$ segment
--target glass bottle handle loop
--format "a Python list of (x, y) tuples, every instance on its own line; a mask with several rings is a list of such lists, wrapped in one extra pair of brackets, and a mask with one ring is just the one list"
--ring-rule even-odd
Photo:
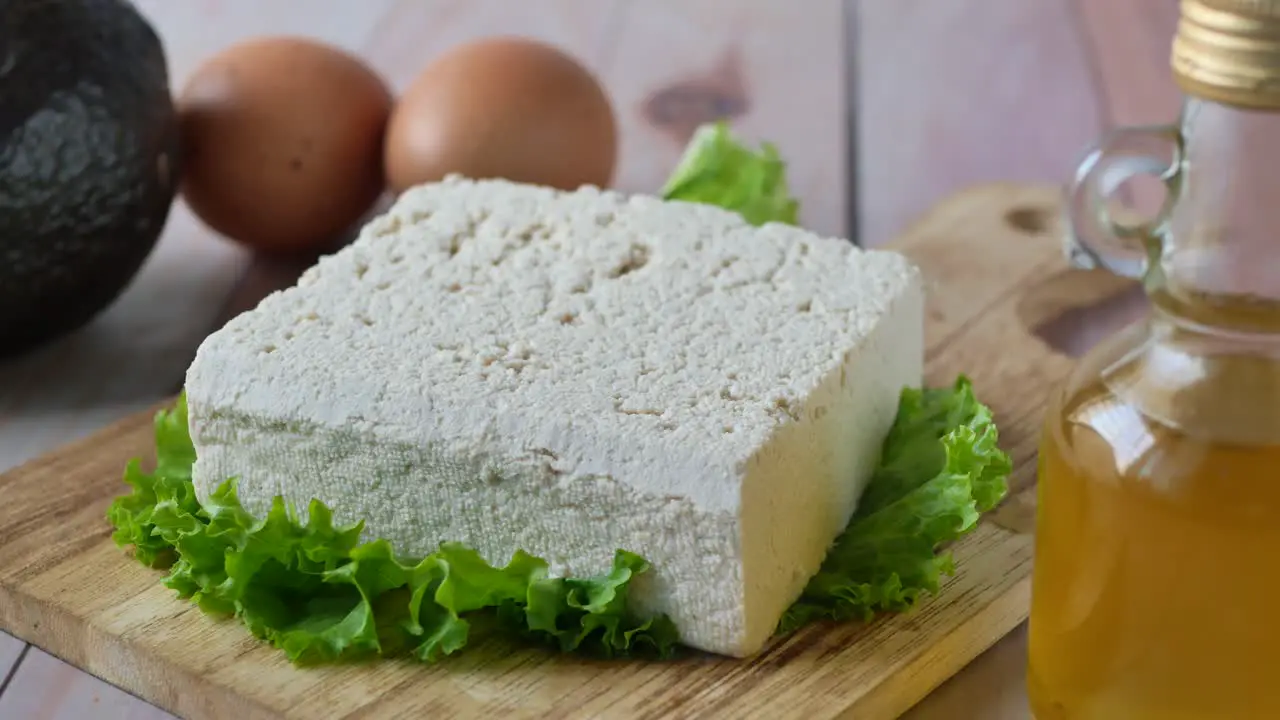
[[(1067, 226), (1066, 251), (1073, 265), (1085, 269), (1104, 268), (1115, 274), (1136, 279), (1144, 276), (1151, 260), (1160, 251), (1160, 239), (1168, 216), (1177, 198), (1183, 160), (1181, 133), (1176, 125), (1121, 127), (1109, 133), (1089, 151), (1078, 166), (1067, 196)], [(1165, 186), (1166, 193), (1160, 210), (1152, 218), (1127, 222), (1114, 217), (1111, 202), (1112, 196), (1129, 180), (1142, 175), (1158, 177)]]

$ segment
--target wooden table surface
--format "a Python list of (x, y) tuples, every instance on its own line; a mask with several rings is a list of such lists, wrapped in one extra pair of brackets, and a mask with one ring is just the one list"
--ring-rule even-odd
[[(808, 0), (803, 4), (769, 0), (374, 0), (311, 0), (303, 14), (292, 0), (136, 0), (164, 37), (176, 85), (204, 58), (238, 38), (267, 33), (309, 34), (361, 53), (399, 89), (441, 50), (472, 37), (514, 32), (551, 40), (576, 54), (604, 80), (618, 111), (623, 139), (616, 186), (631, 191), (655, 191), (673, 165), (692, 127), (718, 108), (736, 108), (733, 125), (746, 136), (774, 141), (788, 162), (806, 226), (874, 246), (885, 242), (931, 204), (969, 184), (991, 180), (1062, 181), (1083, 147), (1111, 124), (1169, 120), (1179, 101), (1167, 70), (1167, 54), (1176, 18), (1177, 0), (1045, 0), (1035, 3), (931, 2), (927, 0)], [(178, 204), (156, 252), (126, 294), (89, 328), (31, 356), (0, 366), (0, 471), (162, 399), (176, 389), (199, 341), (232, 311), (251, 303), (275, 282), (247, 253), (209, 231)], [(171, 716), (0, 632), (0, 718), (147, 720)], [(1025, 635), (1021, 629), (1003, 640), (909, 713), (910, 720), (1022, 720), (1029, 717), (1022, 689)]]

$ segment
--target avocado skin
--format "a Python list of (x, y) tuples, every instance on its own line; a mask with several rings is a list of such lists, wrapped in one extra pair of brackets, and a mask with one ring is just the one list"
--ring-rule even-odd
[(147, 20), (127, 0), (0, 0), (0, 358), (23, 354), (86, 325), (121, 295), (153, 249), (171, 210), (180, 172), (179, 131), (162, 42)]

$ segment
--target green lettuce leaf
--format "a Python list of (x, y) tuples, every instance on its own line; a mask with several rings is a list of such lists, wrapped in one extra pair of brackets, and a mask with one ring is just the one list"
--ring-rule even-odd
[(137, 559), (147, 566), (169, 568), (163, 583), (210, 614), (237, 616), (254, 635), (280, 648), (297, 664), (311, 664), (406, 653), (431, 662), (460, 650), (472, 636), (473, 622), (521, 635), (565, 652), (576, 651), (607, 657), (641, 652), (664, 658), (673, 654), (679, 634), (666, 616), (641, 619), (631, 614), (627, 599), (630, 579), (650, 569), (645, 559), (620, 549), (608, 574), (591, 578), (551, 578), (545, 561), (517, 551), (505, 567), (492, 567), (476, 551), (448, 542), (425, 558), (400, 558), (384, 539), (360, 543), (362, 525), (335, 526), (330, 509), (313, 500), (303, 524), (278, 497), (265, 517), (256, 520), (239, 504), (232, 479), (220, 485), (203, 505), (197, 501), (190, 475), (195, 456), (187, 427), (185, 396), (173, 408), (156, 415), (157, 469), (147, 474), (136, 460), (129, 464), (124, 475), (133, 492), (116, 499), (107, 511), (117, 545), (133, 545)]
[(821, 568), (780, 622), (780, 632), (790, 632), (816, 619), (870, 619), (876, 612), (906, 611), (925, 595), (937, 593), (942, 577), (955, 571), (952, 555), (944, 547), (975, 528), (981, 513), (992, 510), (1006, 495), (1011, 459), (997, 447), (998, 434), (990, 410), (976, 399), (969, 380), (962, 375), (951, 388), (908, 389), (903, 392), (896, 420), (884, 443), (881, 460), (846, 530), (835, 542)]
[[(477, 631), (519, 636), (563, 652), (582, 652), (605, 658), (635, 654), (669, 658), (676, 650), (679, 632), (665, 615), (641, 620), (628, 611), (629, 582), (650, 567), (639, 555), (618, 549), (609, 573), (595, 578), (550, 578), (546, 561), (517, 551), (505, 567), (492, 567), (476, 551), (447, 542), (426, 558), (401, 558), (384, 539), (360, 543), (362, 525), (335, 526), (330, 508), (314, 500), (303, 524), (278, 497), (264, 518), (255, 519), (239, 504), (232, 479), (218, 487), (203, 505), (197, 501), (190, 475), (195, 453), (188, 431), (185, 396), (171, 410), (158, 412), (155, 420), (156, 470), (144, 473), (136, 459), (128, 464), (124, 479), (133, 491), (116, 499), (107, 511), (118, 545), (133, 546), (136, 558), (146, 566), (169, 569), (163, 583), (210, 614), (238, 617), (255, 636), (281, 648), (294, 663), (310, 664), (407, 654), (431, 663), (461, 650)], [(787, 633), (817, 618), (868, 619), (878, 612), (904, 610), (938, 589), (941, 577), (955, 568), (943, 546), (974, 528), (980, 514), (994, 507), (1005, 495), (1010, 459), (996, 447), (997, 434), (990, 410), (977, 401), (968, 380), (962, 377), (950, 388), (904, 390), (895, 422), (884, 443), (881, 460), (851, 522), (799, 599), (783, 618), (779, 630)]]
[(797, 225), (798, 204), (789, 191), (785, 175), (785, 165), (773, 144), (763, 143), (759, 152), (753, 151), (736, 140), (724, 122), (701, 126), (695, 133), (677, 166), (661, 192), (662, 198), (716, 205), (739, 213), (751, 224), (760, 225), (770, 222)]

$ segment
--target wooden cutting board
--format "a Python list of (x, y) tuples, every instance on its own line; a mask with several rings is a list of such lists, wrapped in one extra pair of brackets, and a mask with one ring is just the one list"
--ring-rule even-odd
[(121, 472), (129, 457), (151, 457), (151, 412), (144, 413), (0, 476), (0, 627), (183, 717), (193, 718), (538, 717), (645, 718), (694, 717), (823, 719), (840, 716), (872, 720), (895, 718), (1022, 621), (1028, 611), (1035, 445), (1046, 396), (1073, 363), (1044, 342), (1045, 335), (1069, 336), (1083, 309), (1134, 295), (1130, 285), (1109, 275), (1068, 270), (1061, 258), (1057, 192), (1053, 188), (997, 185), (971, 189), (938, 206), (893, 245), (920, 263), (929, 286), (927, 372), (930, 384), (948, 384), (962, 371), (973, 379), (980, 398), (992, 406), (1015, 469), (1009, 501), (955, 548), (960, 572), (916, 612), (864, 624), (813, 626), (746, 661), (699, 656), (671, 663), (592, 662), (497, 644), (476, 646), (437, 666), (391, 661), (356, 667), (297, 670), (276, 651), (255, 642), (237, 623), (210, 619), (160, 585), (160, 573), (142, 568), (111, 543), (103, 511), (124, 488)]

